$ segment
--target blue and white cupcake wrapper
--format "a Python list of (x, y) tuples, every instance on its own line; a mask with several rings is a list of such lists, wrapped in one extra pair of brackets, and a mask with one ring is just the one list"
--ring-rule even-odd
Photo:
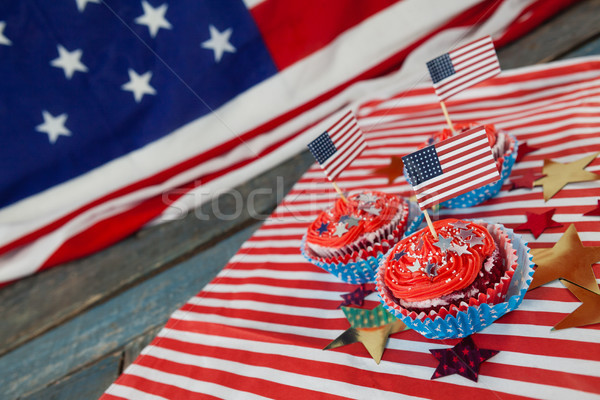
[[(397, 305), (393, 303), (388, 303), (381, 297), (381, 290), (390, 290), (381, 286), (383, 279), (378, 279), (377, 286), (381, 302), (385, 308), (411, 328), (427, 338), (434, 339), (462, 338), (484, 329), (506, 313), (515, 309), (520, 305), (531, 282), (534, 271), (533, 265), (527, 244), (520, 235), (516, 234), (510, 229), (504, 228), (505, 232), (510, 239), (517, 255), (517, 267), (514, 273), (504, 302), (493, 305), (485, 303), (475, 306), (468, 307), (467, 311), (459, 311), (456, 316), (447, 315), (445, 319), (439, 317), (434, 320), (427, 318), (423, 321), (405, 316), (401, 313)], [(378, 273), (383, 274), (385, 270), (384, 262), (386, 258), (382, 257)]]

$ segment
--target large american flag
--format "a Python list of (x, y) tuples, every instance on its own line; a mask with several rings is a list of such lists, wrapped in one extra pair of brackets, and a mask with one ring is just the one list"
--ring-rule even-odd
[(434, 145), (431, 145), (403, 157), (404, 167), (410, 178), (418, 202), (421, 209), (425, 209), (462, 194), (496, 181), (500, 178), (484, 127), (480, 126), (461, 133)]
[(324, 170), (329, 180), (334, 181), (337, 177), (367, 146), (364, 137), (352, 112), (348, 111), (336, 122), (329, 128), (308, 144), (308, 148)]
[(0, 2), (0, 221), (0, 284), (93, 252), (131, 234), (149, 222), (175, 219), (225, 188), (229, 188), (277, 164), (304, 148), (312, 132), (304, 130), (354, 99), (371, 86), (361, 85), (353, 92), (353, 83), (396, 69), (413, 49), (426, 47), (433, 56), (449, 46), (446, 40), (473, 40), (473, 20), (483, 24), (491, 18), (503, 32), (496, 43), (505, 43), (535, 26), (573, 1), (559, 0), (550, 7), (542, 0), (528, 0), (507, 8), (504, 0), (483, 4), (477, 0), (441, 3), (433, 14), (425, 3), (396, 0), (375, 0), (348, 7), (346, 1), (260, 0), (179, 1), (157, 0), (24, 0)]
[(440, 99), (442, 101), (454, 95), (467, 88), (492, 77), (500, 73), (501, 71), (493, 42), (490, 36), (485, 37), (474, 41), (442, 55), (428, 62), (427, 65), (436, 93)]
[[(430, 381), (438, 363), (428, 350), (453, 347), (458, 340), (432, 340), (411, 330), (391, 335), (379, 366), (359, 343), (328, 351), (321, 350), (350, 326), (340, 306), (342, 295), (357, 289), (306, 261), (299, 252), (302, 236), (321, 210), (331, 205), (337, 196), (316, 162), (295, 186), (263, 226), (243, 245), (219, 276), (172, 315), (162, 331), (106, 393), (102, 400), (163, 398), (306, 398), (335, 399), (346, 398), (401, 399), (405, 398), (588, 399), (600, 397), (600, 324), (551, 332), (551, 327), (582, 304), (557, 280), (527, 293), (520, 307), (472, 337), (478, 347), (501, 351), (482, 365), (477, 383), (456, 375)], [(457, 122), (477, 121), (494, 124), (540, 150), (528, 154), (512, 168), (514, 178), (532, 171), (540, 174), (545, 158), (567, 163), (600, 151), (600, 57), (511, 70), (463, 93), (448, 107)], [(372, 170), (389, 165), (391, 157), (413, 152), (436, 130), (444, 128), (444, 119), (430, 84), (423, 84), (409, 91), (362, 103), (356, 115), (370, 146), (339, 176), (339, 183), (349, 190), (371, 189), (411, 196), (412, 188), (402, 177), (389, 186), (387, 177), (374, 174)], [(440, 217), (481, 218), (515, 228), (526, 221), (525, 210), (539, 214), (556, 207), (553, 218), (564, 226), (546, 230), (536, 239), (528, 232), (522, 233), (531, 248), (552, 248), (570, 224), (574, 223), (585, 246), (600, 246), (600, 217), (583, 215), (596, 207), (600, 192), (600, 181), (569, 184), (546, 203), (541, 188), (511, 190), (507, 180), (497, 196), (480, 205), (465, 209), (440, 210)], [(379, 302), (376, 292), (367, 297), (364, 308), (374, 308)], [(600, 174), (600, 157), (585, 169)], [(594, 265), (595, 275), (600, 278), (600, 265)]]

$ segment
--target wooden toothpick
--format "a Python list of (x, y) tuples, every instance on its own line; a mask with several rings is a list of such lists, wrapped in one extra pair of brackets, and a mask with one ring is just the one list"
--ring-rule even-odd
[(438, 240), (438, 237), (436, 232), (433, 226), (432, 222), (428, 213), (426, 209), (422, 211), (423, 212), (425, 216), (428, 226), (435, 240)]
[(347, 199), (341, 190), (337, 185), (335, 182), (336, 181), (331, 181), (332, 184), (335, 189), (339, 195), (345, 203), (348, 203), (348, 201)]
[(450, 119), (449, 114), (445, 105), (444, 101), (440, 101), (440, 104), (448, 125), (453, 134), (454, 133), (455, 133), (452, 122)]

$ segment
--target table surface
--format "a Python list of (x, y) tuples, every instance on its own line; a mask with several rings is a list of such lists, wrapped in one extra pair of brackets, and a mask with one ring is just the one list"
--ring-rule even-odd
[[(0, 312), (3, 322), (0, 331), (0, 387), (4, 388), (2, 398), (40, 399), (97, 398), (137, 356), (141, 350), (152, 340), (171, 314), (213, 278), (270, 213), (313, 162), (312, 156), (305, 152), (237, 188), (245, 198), (253, 188), (265, 188), (270, 194), (257, 197), (257, 211), (263, 218), (244, 212), (235, 219), (214, 224), (214, 202), (205, 204), (202, 213), (213, 217), (207, 221), (199, 221), (196, 215), (189, 215), (183, 220), (145, 229), (124, 241), (90, 257), (30, 277), (0, 291)], [(592, 54), (600, 54), (600, 0), (586, 0), (578, 3), (526, 36), (498, 52), (503, 69)], [(231, 196), (219, 199), (219, 210), (223, 213), (233, 209)], [(9, 372), (16, 368), (25, 372), (18, 382), (8, 382)], [(19, 366), (14, 364), (17, 353)]]

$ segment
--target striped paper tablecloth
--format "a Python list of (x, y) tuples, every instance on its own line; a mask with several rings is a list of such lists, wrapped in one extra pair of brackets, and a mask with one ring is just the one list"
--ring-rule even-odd
[[(341, 295), (355, 289), (302, 259), (299, 249), (301, 238), (311, 220), (335, 199), (335, 193), (317, 164), (305, 174), (263, 226), (246, 242), (216, 279), (172, 315), (165, 328), (104, 395), (103, 399), (132, 398), (138, 399), (275, 398), (281, 399), (332, 398), (491, 398), (508, 399), (529, 397), (585, 399), (600, 396), (600, 325), (551, 332), (552, 327), (580, 304), (558, 281), (529, 292), (519, 309), (508, 314), (472, 338), (482, 348), (501, 350), (482, 366), (477, 384), (456, 374), (433, 381), (429, 380), (438, 364), (428, 349), (452, 347), (458, 340), (432, 341), (411, 330), (391, 335), (381, 363), (377, 366), (360, 343), (329, 351), (321, 350), (350, 326), (340, 308)], [(508, 71), (457, 96), (447, 103), (454, 122), (477, 121), (496, 124), (537, 149), (513, 167), (513, 177), (530, 170), (540, 172), (545, 158), (566, 163), (600, 151), (600, 58), (587, 58)], [(346, 190), (374, 189), (411, 196), (410, 188), (402, 176), (389, 186), (386, 177), (372, 174), (372, 170), (389, 164), (390, 156), (410, 153), (432, 133), (444, 127), (444, 120), (430, 84), (423, 83), (405, 94), (364, 102), (358, 109), (359, 120), (370, 147), (342, 173), (337, 183)], [(551, 247), (573, 222), (585, 246), (600, 246), (600, 217), (582, 215), (595, 207), (600, 196), (600, 181), (566, 185), (553, 199), (544, 202), (541, 188), (512, 190), (506, 181), (499, 196), (475, 208), (440, 211), (440, 216), (485, 218), (513, 228), (526, 221), (525, 210), (540, 213), (556, 207), (555, 220), (565, 225), (549, 229), (536, 239), (529, 233), (523, 233), (532, 248)], [(368, 296), (364, 308), (373, 308), (378, 302), (377, 293)], [(599, 157), (586, 170), (600, 173)]]

